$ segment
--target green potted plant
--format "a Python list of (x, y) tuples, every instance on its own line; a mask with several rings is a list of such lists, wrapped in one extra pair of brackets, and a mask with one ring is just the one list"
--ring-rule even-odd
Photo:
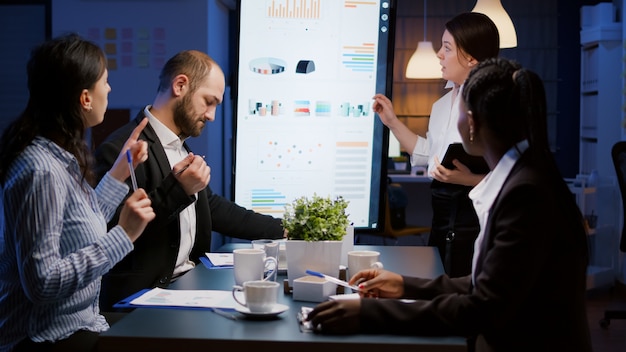
[(322, 197), (315, 194), (311, 197), (303, 196), (286, 205), (282, 223), (287, 232), (286, 250), (288, 282), (292, 288), (293, 280), (306, 275), (305, 270), (314, 270), (331, 276), (338, 277), (342, 251), (342, 241), (348, 232), (353, 230), (350, 224), (346, 210), (349, 202), (340, 196), (334, 199), (327, 197)]
[(288, 239), (293, 239), (309, 241), (340, 241), (344, 236), (346, 227), (349, 225), (348, 216), (345, 211), (349, 203), (340, 196), (333, 200), (329, 197), (322, 197), (315, 194), (310, 198), (305, 196), (295, 199), (292, 203), (285, 206), (285, 212), (282, 221), (283, 226), (288, 232)]

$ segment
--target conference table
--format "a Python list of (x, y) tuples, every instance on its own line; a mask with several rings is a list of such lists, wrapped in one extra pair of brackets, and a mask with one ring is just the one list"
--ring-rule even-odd
[[(327, 335), (300, 331), (297, 313), (304, 307), (315, 307), (315, 302), (294, 301), (290, 294), (285, 294), (281, 291), (277, 302), (289, 306), (288, 310), (270, 320), (250, 319), (235, 311), (236, 320), (229, 319), (208, 309), (136, 308), (100, 336), (99, 351), (162, 351), (173, 352), (179, 349), (202, 351), (240, 351), (305, 352), (356, 351), (360, 352), (405, 351), (466, 351), (466, 339), (458, 336), (405, 336), (386, 334)], [(355, 250), (375, 250), (381, 252), (380, 259), (386, 269), (402, 274), (431, 278), (439, 276), (444, 270), (438, 251), (434, 247), (420, 246), (383, 246), (355, 245)], [(191, 290), (230, 290), (234, 284), (233, 269), (210, 269), (201, 264), (171, 284), (170, 289)], [(250, 248), (250, 244), (226, 244), (219, 251), (228, 252), (240, 247)], [(277, 278), (281, 283), (287, 277), (283, 272)]]

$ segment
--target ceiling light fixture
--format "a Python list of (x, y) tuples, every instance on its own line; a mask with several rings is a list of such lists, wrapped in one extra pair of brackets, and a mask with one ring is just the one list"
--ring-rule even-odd
[(477, 0), (476, 4), (472, 11), (482, 13), (488, 16), (495, 24), (499, 31), (500, 43), (500, 48), (512, 48), (517, 46), (517, 40), (516, 31), (512, 21), (505, 9), (503, 7), (500, 0)]
[(438, 58), (431, 42), (426, 40), (427, 21), (426, 16), (427, 1), (424, 0), (424, 40), (419, 42), (415, 51), (412, 55), (409, 61), (405, 72), (406, 78), (415, 79), (433, 79), (442, 78), (441, 67)]

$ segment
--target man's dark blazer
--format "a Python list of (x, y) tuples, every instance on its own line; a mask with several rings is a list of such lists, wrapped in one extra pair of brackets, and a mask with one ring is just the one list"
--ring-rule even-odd
[[(173, 175), (165, 151), (149, 123), (144, 129), (139, 138), (148, 142), (148, 160), (136, 167), (136, 176), (138, 187), (144, 189), (150, 197), (156, 218), (148, 224), (140, 238), (135, 241), (134, 250), (115, 266), (103, 277), (100, 301), (102, 311), (111, 311), (113, 304), (142, 289), (167, 286), (171, 280), (180, 244), (179, 212), (195, 202), (197, 215), (196, 236), (190, 259), (197, 264), (201, 256), (210, 251), (211, 232), (216, 231), (222, 234), (245, 239), (268, 238), (282, 238), (284, 233), (280, 219), (269, 216), (262, 215), (246, 209), (212, 192), (209, 186), (197, 194), (197, 202), (194, 196), (188, 196)], [(136, 118), (110, 135), (96, 150), (96, 170), (98, 178), (102, 178), (112, 166), (132, 131), (144, 117), (143, 109)], [(120, 207), (117, 216), (110, 221), (109, 227), (117, 225)]]
[(361, 326), (364, 331), (420, 335), (454, 334), (468, 337), (478, 351), (592, 351), (585, 305), (586, 283), (586, 270), (588, 262), (587, 238), (580, 212), (569, 189), (559, 174), (552, 160), (538, 161), (526, 151), (514, 166), (491, 208), (477, 262), (474, 286), (470, 276), (451, 279), (445, 275), (433, 280), (404, 277), (405, 297), (418, 300), (412, 303), (405, 303), (398, 300), (364, 299), (361, 306)]

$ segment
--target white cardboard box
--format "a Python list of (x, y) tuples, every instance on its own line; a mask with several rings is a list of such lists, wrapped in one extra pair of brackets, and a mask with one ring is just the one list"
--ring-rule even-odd
[(336, 294), (337, 285), (322, 278), (314, 276), (303, 276), (293, 281), (292, 295), (294, 300), (301, 301), (318, 302), (322, 302), (328, 299), (332, 295)]

